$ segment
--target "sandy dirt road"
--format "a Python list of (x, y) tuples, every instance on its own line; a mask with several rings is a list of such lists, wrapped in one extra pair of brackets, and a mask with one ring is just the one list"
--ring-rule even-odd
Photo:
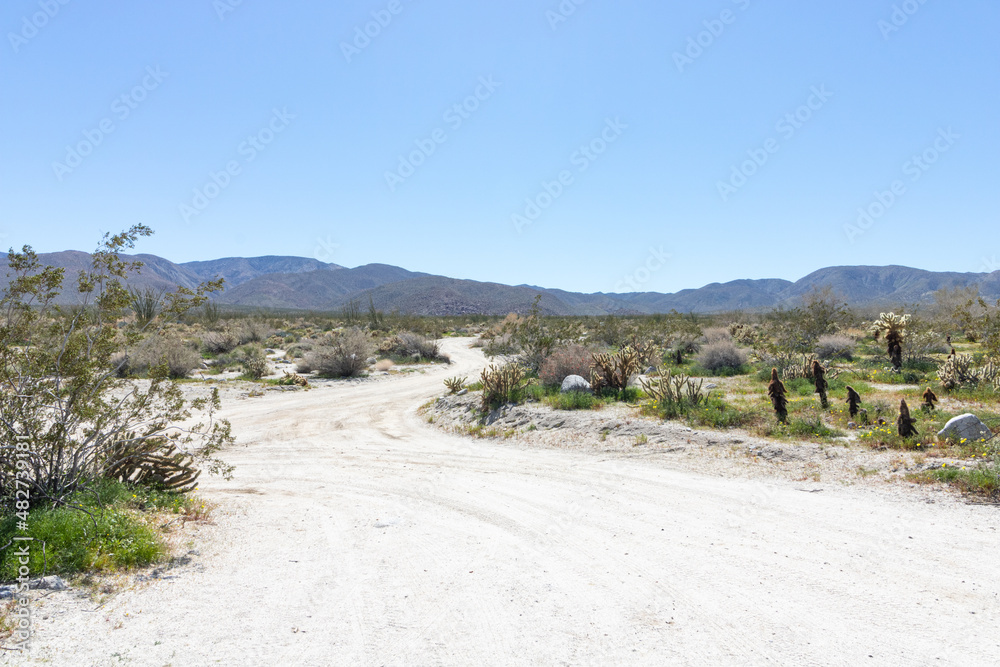
[(40, 623), (31, 661), (62, 665), (860, 665), (1000, 665), (1000, 559), (998, 555), (1000, 509), (944, 499), (932, 505), (902, 494), (831, 485), (816, 493), (790, 482), (739, 481), (677, 471), (655, 461), (601, 453), (541, 450), (444, 434), (418, 417), (417, 407), (442, 392), (443, 377), (476, 372), (484, 360), (465, 340), (446, 341), (454, 365), (403, 378), (232, 402), (226, 408), (240, 442), (225, 457), (238, 467), (234, 481), (204, 480), (202, 495), (220, 504), (215, 525), (204, 529), (198, 555), (173, 578), (121, 593), (100, 609), (56, 614)]

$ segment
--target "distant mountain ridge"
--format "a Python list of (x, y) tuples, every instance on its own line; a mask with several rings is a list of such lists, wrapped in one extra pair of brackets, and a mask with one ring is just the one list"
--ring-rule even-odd
[[(385, 264), (372, 264), (351, 268), (300, 257), (270, 256), (247, 258), (233, 257), (177, 264), (155, 255), (122, 256), (144, 262), (143, 271), (129, 280), (131, 286), (168, 290), (181, 286), (194, 289), (201, 282), (219, 277), (225, 278), (225, 290), (213, 300), (226, 305), (278, 309), (336, 311), (353, 300), (367, 308), (370, 299), (379, 310), (431, 315), (526, 313), (539, 293), (541, 311), (555, 315), (650, 314), (672, 311), (705, 313), (793, 306), (812, 290), (829, 287), (851, 306), (865, 306), (931, 302), (934, 290), (975, 285), (984, 298), (1000, 299), (1000, 270), (992, 273), (935, 272), (900, 266), (845, 266), (821, 268), (794, 282), (780, 279), (742, 279), (669, 293), (648, 292), (587, 294), (525, 285), (513, 286), (420, 273)], [(90, 254), (76, 251), (39, 254), (40, 263), (66, 268), (68, 286), (77, 272), (89, 266)], [(7, 255), (0, 255), (0, 289), (7, 285)], [(62, 302), (75, 304), (77, 295), (68, 290)]]

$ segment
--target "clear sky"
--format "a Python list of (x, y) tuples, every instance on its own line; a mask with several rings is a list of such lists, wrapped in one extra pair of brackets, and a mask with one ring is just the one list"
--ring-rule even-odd
[(0, 116), (4, 133), (0, 155), (0, 244), (46, 251), (93, 250), (101, 234), (144, 222), (157, 232), (137, 249), (178, 261), (271, 254), (313, 257), (349, 266), (380, 262), (453, 277), (589, 291), (670, 291), (741, 278), (798, 278), (824, 265), (901, 264), (935, 270), (992, 270), (1000, 253), (1000, 4), (991, 0), (842, 0), (835, 2), (724, 0), (693, 2), (378, 0), (349, 2), (234, 0), (5, 0), (0, 7)]

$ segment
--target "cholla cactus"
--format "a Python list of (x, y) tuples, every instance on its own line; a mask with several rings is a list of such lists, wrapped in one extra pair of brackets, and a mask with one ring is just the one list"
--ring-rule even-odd
[(641, 367), (639, 355), (633, 348), (626, 346), (616, 354), (612, 355), (606, 353), (594, 354), (591, 375), (591, 383), (593, 391), (596, 392), (605, 387), (621, 390), (626, 388), (630, 379), (634, 376), (639, 374)]
[(450, 393), (454, 394), (462, 390), (465, 386), (468, 377), (459, 377), (446, 378), (443, 382)]
[(957, 354), (948, 358), (940, 367), (938, 371), (938, 376), (943, 387), (949, 391), (963, 386), (976, 387), (984, 382), (994, 384), (1000, 377), (1000, 370), (991, 362), (979, 368), (973, 365), (973, 357), (968, 354)]
[(671, 404), (687, 403), (693, 406), (698, 405), (705, 397), (701, 392), (704, 379), (699, 379), (696, 385), (692, 378), (681, 373), (673, 373), (669, 370), (658, 369), (648, 378), (640, 378), (640, 383), (644, 392), (654, 400), (661, 407)]
[(905, 399), (901, 399), (900, 403), (899, 414), (897, 421), (897, 431), (899, 436), (906, 438), (918, 435), (918, 431), (914, 427), (916, 420), (911, 417)]
[(816, 393), (820, 395), (822, 409), (826, 409), (829, 407), (827, 394), (826, 392), (828, 384), (825, 378), (826, 369), (816, 360), (812, 360), (811, 369)]
[(902, 344), (906, 335), (906, 328), (910, 319), (910, 315), (898, 315), (890, 313), (881, 313), (879, 319), (872, 324), (869, 330), (878, 341), (880, 334), (884, 338), (888, 355), (894, 367), (898, 370), (902, 365)]
[(481, 372), (480, 380), (483, 386), (482, 399), (482, 408), (484, 412), (498, 405), (517, 400), (524, 389), (530, 381), (526, 376), (525, 369), (516, 363), (508, 363), (501, 366), (490, 365)]
[(932, 412), (935, 408), (934, 404), (938, 401), (938, 397), (928, 386), (922, 394), (923, 402), (922, 408), (927, 412)]
[(847, 394), (847, 399), (846, 401), (848, 405), (851, 418), (855, 418), (859, 412), (859, 407), (862, 401), (860, 396), (857, 391), (850, 386), (846, 386)]
[(783, 423), (787, 423), (787, 403), (786, 390), (778, 375), (777, 368), (772, 368), (771, 378), (767, 388), (767, 394), (770, 399), (779, 422)]

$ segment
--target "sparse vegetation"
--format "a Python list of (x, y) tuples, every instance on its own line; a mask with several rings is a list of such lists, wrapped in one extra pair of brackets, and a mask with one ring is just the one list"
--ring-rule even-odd
[(367, 359), (371, 353), (372, 347), (370, 340), (363, 331), (355, 327), (348, 329), (329, 339), (323, 344), (314, 346), (297, 365), (297, 372), (306, 373), (314, 371), (320, 376), (334, 378), (353, 377), (361, 373), (367, 366)]

